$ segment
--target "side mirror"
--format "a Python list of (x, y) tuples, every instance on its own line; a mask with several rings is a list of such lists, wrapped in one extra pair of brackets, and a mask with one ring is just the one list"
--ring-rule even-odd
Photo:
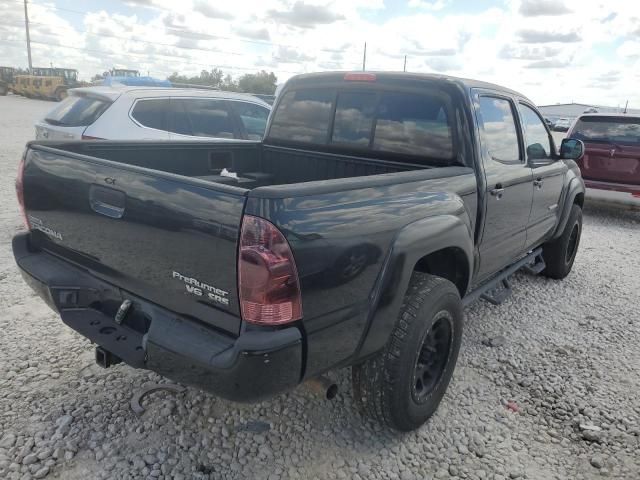
[(580, 160), (584, 155), (585, 146), (581, 140), (566, 138), (562, 140), (560, 150), (560, 158), (563, 159)]

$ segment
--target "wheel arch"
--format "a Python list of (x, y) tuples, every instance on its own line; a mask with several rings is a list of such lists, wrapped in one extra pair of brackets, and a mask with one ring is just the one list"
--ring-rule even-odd
[(584, 204), (585, 192), (585, 187), (581, 177), (573, 177), (567, 187), (567, 193), (564, 199), (562, 213), (555, 231), (551, 239), (557, 239), (562, 233), (568, 220), (572, 207), (575, 203), (582, 208)]
[(355, 358), (364, 358), (381, 349), (385, 344), (395, 324), (413, 273), (417, 271), (445, 278), (456, 285), (461, 297), (468, 291), (473, 270), (473, 233), (470, 220), (466, 216), (448, 215), (439, 215), (414, 222), (406, 226), (398, 233), (386, 259), (370, 296), (370, 309), (366, 327)]
[(469, 260), (463, 250), (459, 247), (448, 247), (429, 253), (418, 260), (413, 269), (416, 272), (426, 273), (447, 279), (455, 285), (459, 292), (462, 298), (465, 294), (469, 285), (470, 269)]

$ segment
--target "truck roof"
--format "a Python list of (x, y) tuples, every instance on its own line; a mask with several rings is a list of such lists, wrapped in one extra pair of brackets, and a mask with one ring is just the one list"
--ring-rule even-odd
[(312, 73), (298, 75), (291, 78), (287, 83), (290, 86), (298, 82), (311, 82), (315, 80), (319, 82), (326, 82), (343, 81), (346, 74), (374, 74), (377, 80), (391, 81), (395, 80), (414, 81), (426, 80), (450, 83), (454, 83), (465, 89), (478, 88), (501, 91), (527, 99), (526, 96), (509, 88), (487, 82), (477, 80), (458, 77), (440, 74), (422, 73), (400, 72), (370, 71), (336, 71), (332, 72)]

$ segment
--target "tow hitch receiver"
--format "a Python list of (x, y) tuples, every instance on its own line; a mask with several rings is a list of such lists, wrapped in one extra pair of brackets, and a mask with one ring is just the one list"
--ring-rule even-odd
[(115, 365), (122, 362), (122, 359), (101, 347), (97, 346), (95, 352), (95, 356), (96, 362), (100, 367), (104, 368), (108, 368), (113, 365)]

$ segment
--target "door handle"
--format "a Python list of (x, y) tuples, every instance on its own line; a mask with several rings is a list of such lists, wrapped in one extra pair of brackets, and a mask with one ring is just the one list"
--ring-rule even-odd
[(537, 179), (533, 181), (533, 185), (539, 189), (541, 189), (543, 185), (544, 181), (540, 178)]
[(502, 198), (504, 192), (504, 188), (502, 188), (501, 184), (497, 184), (495, 188), (491, 189), (490, 192), (491, 195), (496, 197), (498, 200)]

